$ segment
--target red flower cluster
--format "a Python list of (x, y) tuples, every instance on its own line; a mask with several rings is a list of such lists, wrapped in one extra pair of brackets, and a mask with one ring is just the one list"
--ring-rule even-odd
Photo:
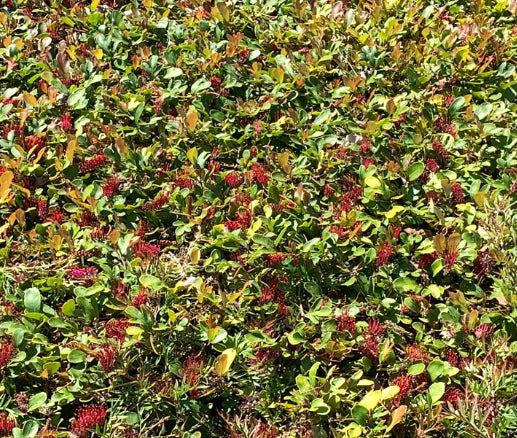
[(11, 358), (14, 351), (14, 346), (12, 343), (3, 341), (5, 342), (0, 342), (0, 369), (6, 366), (9, 362)]
[(168, 201), (169, 200), (169, 196), (170, 195), (166, 194), (159, 197), (155, 200), (150, 202), (143, 205), (142, 209), (145, 211), (154, 211), (158, 210), (164, 206)]
[(345, 193), (341, 197), (341, 203), (340, 214), (343, 210), (348, 214), (352, 209), (352, 208), (359, 198), (363, 196), (364, 190), (363, 186), (358, 186), (358, 187), (351, 189)]
[(97, 426), (101, 426), (105, 421), (107, 415), (107, 411), (106, 407), (99, 405), (91, 405), (79, 408), (74, 419), (72, 421), (72, 432), (81, 438), (86, 437), (89, 430), (93, 429)]
[(210, 81), (212, 88), (213, 88), (218, 91), (220, 90), (222, 84), (222, 80), (220, 77), (212, 76), (214, 77), (210, 77), (209, 81)]
[(490, 325), (486, 323), (483, 323), (476, 327), (475, 331), (474, 329), (474, 334), (477, 339), (484, 338), (486, 338), (492, 335), (494, 331), (494, 326)]
[(275, 266), (276, 265), (286, 259), (289, 256), (286, 254), (282, 254), (276, 253), (278, 254), (274, 254), (266, 255), (267, 260), (267, 264), (271, 267)]
[(103, 195), (108, 197), (110, 198), (116, 194), (122, 182), (117, 175), (111, 175), (107, 180), (103, 186)]
[(71, 116), (69, 114), (65, 114), (61, 116), (61, 121), (60, 119), (62, 129), (67, 132), (72, 130), (73, 129), (73, 125)]
[(70, 268), (67, 273), (68, 277), (72, 279), (89, 279), (96, 276), (98, 272), (97, 268), (93, 267), (73, 267), (75, 268)]
[(456, 132), (453, 121), (448, 118), (444, 116), (441, 116), (434, 122), (434, 126), (437, 131), (447, 133), (455, 137), (456, 133)]
[(142, 241), (138, 241), (132, 248), (132, 252), (134, 257), (138, 257), (144, 259), (153, 259), (159, 256), (161, 249), (159, 245), (146, 242)]
[(2, 436), (11, 435), (13, 430), (16, 425), (15, 420), (9, 418), (9, 415), (6, 413), (0, 413), (0, 435)]
[(443, 252), (442, 256), (447, 270), (451, 270), (455, 263), (458, 255), (458, 252), (453, 250), (454, 251), (450, 251), (447, 249)]
[(461, 184), (457, 182), (456, 182), (452, 184), (451, 189), (452, 196), (459, 202), (463, 203), (465, 198), (464, 193)]
[(251, 221), (251, 212), (247, 209), (242, 215), (238, 213), (236, 214), (237, 218), (234, 220), (229, 220), (224, 222), (224, 226), (230, 231), (233, 231), (239, 229), (245, 230), (248, 228)]
[(413, 344), (406, 347), (405, 350), (406, 357), (410, 360), (415, 361), (428, 361), (429, 359), (429, 354), (421, 345), (415, 344)]
[(54, 208), (49, 211), (48, 216), (45, 222), (53, 222), (61, 224), (65, 221), (65, 215), (63, 211), (57, 208)]
[(356, 331), (356, 321), (355, 317), (349, 315), (348, 312), (344, 312), (336, 316), (337, 324), (337, 330), (341, 332), (347, 331), (351, 334), (354, 335)]
[(24, 138), (25, 148), (27, 152), (31, 151), (33, 148), (33, 153), (36, 154), (42, 149), (46, 146), (46, 141), (44, 137), (36, 135), (32, 135)]
[(386, 242), (383, 242), (377, 252), (376, 263), (376, 267), (379, 268), (389, 263), (389, 259), (393, 251), (393, 247), (390, 243)]
[(436, 161), (436, 160), (432, 158), (428, 158), (426, 161), (426, 168), (430, 171), (434, 173), (438, 172), (439, 170), (439, 166)]
[(97, 355), (99, 362), (104, 372), (111, 372), (114, 368), (116, 352), (117, 350), (115, 346), (111, 344), (106, 344), (98, 351)]
[(284, 278), (274, 277), (268, 285), (261, 289), (260, 303), (266, 303), (273, 302), (278, 304), (278, 307), (281, 313), (286, 316), (289, 315), (289, 311), (286, 305), (285, 298), (285, 293), (277, 286), (281, 283), (285, 283), (286, 279)]
[(491, 273), (494, 267), (495, 262), (491, 255), (487, 252), (478, 251), (477, 256), (474, 262), (473, 267), (473, 271), (479, 279), (480, 279)]
[(253, 163), (250, 170), (250, 181), (253, 182), (257, 182), (262, 185), (265, 186), (267, 185), (270, 179), (270, 175), (268, 171), (265, 168), (265, 167), (258, 163)]
[(439, 254), (436, 250), (432, 253), (424, 254), (418, 261), (418, 266), (420, 269), (424, 269), (431, 265), (434, 261), (438, 259), (439, 255)]
[(195, 386), (196, 386), (201, 374), (200, 372), (204, 365), (204, 358), (201, 356), (192, 354), (187, 357), (186, 363), (183, 366), (183, 373), (184, 381), (192, 388), (189, 392), (190, 396), (195, 399), (199, 397), (199, 392)]
[(232, 172), (228, 174), (227, 174), (224, 179), (227, 185), (233, 188), (240, 186), (244, 181), (244, 180), (243, 176), (236, 172)]
[(383, 335), (386, 329), (387, 328), (378, 321), (374, 319), (369, 319), (368, 324), (368, 328), (366, 333), (373, 336), (378, 336)]
[(457, 388), (450, 386), (446, 388), (443, 398), (444, 403), (451, 403), (455, 409), (458, 405), (459, 400), (463, 398), (463, 394), (462, 391)]
[(448, 350), (445, 354), (444, 357), (445, 361), (449, 362), (450, 365), (454, 367), (457, 367), (459, 364), (459, 354), (452, 350)]
[(445, 149), (440, 141), (436, 140), (432, 143), (432, 147), (435, 152), (442, 160), (447, 161), (449, 157), (448, 153)]
[(140, 291), (133, 299), (132, 304), (134, 307), (139, 308), (146, 304), (149, 300), (149, 295), (144, 291)]
[(109, 161), (108, 157), (103, 154), (99, 154), (79, 164), (79, 173), (82, 174), (93, 171), (97, 169), (106, 165)]
[(126, 338), (127, 334), (125, 330), (133, 324), (126, 319), (120, 319), (118, 320), (113, 320), (107, 321), (104, 325), (105, 332), (107, 338), (114, 339), (122, 343)]
[(190, 177), (186, 177), (178, 176), (174, 181), (176, 185), (182, 189), (193, 189), (195, 186), (195, 182)]
[(403, 398), (407, 396), (412, 389), (413, 385), (413, 379), (411, 375), (402, 375), (394, 379), (390, 384), (392, 386), (398, 386), (400, 390), (397, 396), (393, 401), (393, 406), (399, 406)]

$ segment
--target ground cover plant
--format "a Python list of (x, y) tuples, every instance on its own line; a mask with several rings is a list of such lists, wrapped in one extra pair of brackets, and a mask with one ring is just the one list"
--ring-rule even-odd
[(436, 1), (168, 0), (1, 0), (0, 15), (0, 437), (176, 437), (191, 438), (514, 437), (517, 433), (517, 217), (514, 206), (517, 199), (517, 1), (511, 0)]

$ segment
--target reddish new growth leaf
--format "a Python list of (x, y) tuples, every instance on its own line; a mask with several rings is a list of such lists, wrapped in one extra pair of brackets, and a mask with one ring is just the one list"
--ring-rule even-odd
[(227, 185), (230, 187), (234, 188), (240, 186), (244, 181), (244, 177), (240, 174), (236, 172), (232, 172), (228, 174), (227, 174), (224, 179)]
[(107, 415), (107, 411), (106, 407), (98, 405), (80, 407), (72, 421), (72, 432), (82, 438), (87, 436), (89, 430), (93, 429), (97, 426), (101, 426), (105, 421)]
[(167, 203), (169, 199), (169, 196), (170, 195), (166, 194), (159, 197), (155, 200), (145, 204), (142, 208), (145, 211), (154, 211), (158, 210), (163, 207)]
[(116, 353), (117, 349), (114, 345), (110, 344), (106, 344), (98, 351), (97, 355), (99, 362), (104, 372), (111, 372), (114, 368)]
[(79, 173), (82, 174), (89, 172), (91, 172), (104, 166), (110, 161), (107, 156), (103, 154), (99, 154), (79, 164)]
[(69, 114), (65, 114), (61, 116), (60, 123), (63, 130), (67, 132), (72, 130), (73, 129), (73, 125), (71, 116)]
[(138, 241), (132, 248), (132, 252), (134, 257), (145, 259), (154, 259), (158, 257), (160, 253), (161, 249), (159, 245), (141, 241)]
[(103, 186), (103, 195), (108, 197), (110, 198), (114, 196), (117, 192), (122, 182), (117, 175), (113, 175), (108, 178)]
[(376, 267), (379, 268), (388, 264), (389, 260), (390, 257), (393, 251), (393, 248), (391, 244), (387, 242), (383, 242), (377, 252), (376, 263)]
[(107, 321), (104, 325), (106, 336), (107, 338), (114, 339), (122, 343), (126, 338), (127, 334), (125, 330), (133, 324), (126, 319), (120, 319), (118, 320), (113, 320)]
[(98, 272), (97, 268), (93, 267), (73, 267), (75, 268), (70, 268), (67, 273), (68, 278), (73, 279), (89, 279), (96, 276)]
[(0, 343), (0, 369), (6, 366), (9, 362), (11, 358), (14, 351), (14, 346), (13, 344), (9, 342), (4, 341)]
[(257, 182), (262, 185), (265, 186), (267, 185), (270, 179), (270, 175), (268, 171), (265, 168), (265, 167), (258, 163), (253, 163), (250, 170), (250, 181), (253, 182)]
[(456, 182), (452, 184), (451, 189), (452, 196), (460, 203), (464, 202), (465, 197), (464, 194), (461, 184), (457, 182)]
[(10, 418), (8, 413), (0, 413), (0, 435), (2, 436), (11, 435), (13, 430), (16, 425), (16, 421)]

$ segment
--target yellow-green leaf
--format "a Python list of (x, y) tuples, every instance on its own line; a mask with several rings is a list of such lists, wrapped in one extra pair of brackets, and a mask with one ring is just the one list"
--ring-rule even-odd
[(233, 348), (229, 348), (231, 349), (227, 349), (217, 357), (215, 364), (215, 371), (217, 375), (222, 376), (228, 372), (237, 354), (236, 350)]
[(400, 391), (400, 387), (398, 386), (390, 386), (388, 387), (383, 389), (381, 393), (381, 400), (385, 400), (390, 399), (396, 396), (397, 396)]
[(382, 394), (381, 390), (376, 390), (370, 392), (366, 394), (360, 402), (359, 404), (367, 409), (371, 411), (372, 410), (378, 405), (381, 400)]
[(386, 218), (391, 219), (401, 212), (404, 211), (404, 207), (402, 206), (394, 206), (391, 210), (382, 213)]

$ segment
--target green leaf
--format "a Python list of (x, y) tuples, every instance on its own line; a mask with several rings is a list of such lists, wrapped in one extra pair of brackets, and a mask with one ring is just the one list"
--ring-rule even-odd
[(453, 118), (457, 117), (459, 113), (461, 108), (465, 105), (465, 99), (463, 96), (459, 96), (461, 97), (456, 98), (449, 108), (448, 111), (448, 115), (452, 118)]
[(40, 407), (46, 402), (47, 398), (47, 394), (45, 392), (41, 392), (31, 396), (28, 403), (28, 411), (30, 412), (36, 410)]
[(67, 357), (69, 362), (74, 363), (84, 363), (86, 359), (86, 353), (83, 351), (78, 349), (74, 349), (69, 352), (68, 357)]
[(76, 90), (68, 97), (67, 103), (70, 107), (74, 108), (79, 106), (81, 106), (77, 104), (80, 103), (84, 96), (86, 92), (86, 89), (82, 88), (80, 88)]
[(69, 316), (73, 316), (76, 308), (76, 304), (74, 299), (69, 299), (63, 304), (61, 309), (64, 315)]
[(441, 376), (444, 369), (444, 362), (439, 359), (435, 359), (428, 365), (427, 370), (429, 375), (433, 381), (437, 379), (437, 378)]
[(420, 177), (424, 171), (425, 167), (424, 163), (420, 162), (415, 162), (408, 167), (407, 172), (408, 177), (409, 181), (413, 181)]
[(425, 370), (425, 364), (423, 363), (415, 363), (409, 367), (407, 373), (410, 375), (418, 375), (424, 372)]
[(27, 312), (39, 312), (41, 307), (41, 295), (38, 289), (33, 287), (26, 290), (24, 294), (24, 305)]
[(313, 400), (312, 400), (310, 409), (309, 410), (318, 414), (324, 416), (329, 414), (330, 410), (330, 406), (324, 402), (322, 398), (317, 398)]
[(431, 401), (432, 405), (438, 402), (442, 397), (445, 391), (445, 383), (441, 382), (435, 382), (429, 387), (428, 391)]
[(474, 110), (474, 114), (481, 120), (483, 120), (492, 112), (493, 106), (490, 102), (486, 102), (482, 104), (477, 106)]
[(164, 287), (164, 285), (162, 281), (158, 278), (152, 275), (148, 274), (144, 274), (140, 276), (139, 281), (142, 285), (143, 286), (152, 290), (153, 291), (159, 290)]
[(357, 405), (352, 408), (352, 417), (358, 424), (363, 425), (363, 426), (367, 424), (368, 420), (369, 413), (367, 408), (363, 407), (365, 406)]

